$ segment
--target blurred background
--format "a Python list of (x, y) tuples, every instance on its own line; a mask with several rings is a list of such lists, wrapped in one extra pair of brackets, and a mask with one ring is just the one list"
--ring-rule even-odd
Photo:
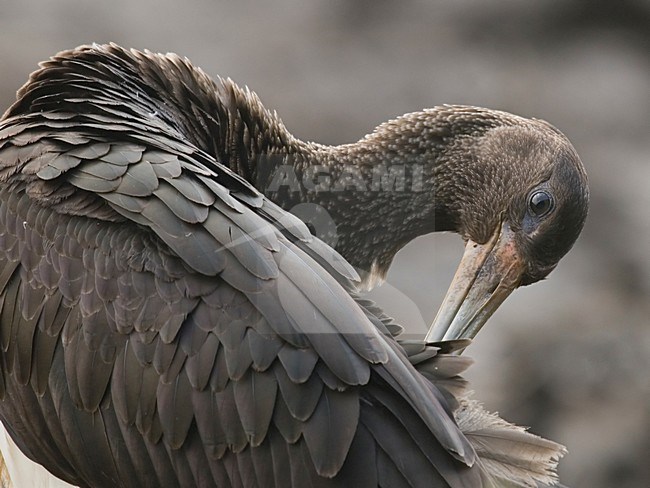
[[(527, 0), (390, 1), (386, 0), (280, 0), (273, 2), (187, 0), (86, 2), (79, 0), (0, 2), (0, 112), (12, 103), (15, 92), (39, 62), (58, 51), (86, 43), (113, 41), (124, 46), (185, 55), (211, 75), (229, 76), (256, 91), (268, 108), (277, 110), (290, 130), (300, 138), (333, 144), (355, 141), (385, 119), (443, 103), (474, 104), (548, 120), (568, 135), (581, 155), (590, 177), (592, 204), (586, 227), (574, 249), (546, 281), (517, 291), (495, 314), (468, 352), (477, 362), (468, 374), (477, 398), (509, 420), (566, 445), (570, 451), (560, 465), (561, 482), (573, 488), (650, 487), (650, 123), (650, 0)], [(433, 318), (462, 252), (462, 240), (453, 234), (421, 237), (400, 252), (383, 287), (372, 293), (382, 306), (408, 326), (409, 333), (422, 336)]]

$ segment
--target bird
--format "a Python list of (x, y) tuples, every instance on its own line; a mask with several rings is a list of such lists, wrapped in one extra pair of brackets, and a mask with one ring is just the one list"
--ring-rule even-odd
[[(330, 146), (296, 139), (254, 93), (226, 78), (213, 78), (178, 55), (92, 44), (61, 52), (39, 65), (0, 120), (0, 417), (20, 451), (64, 481), (82, 487), (180, 486), (259, 487), (533, 486), (557, 481), (554, 469), (565, 448), (506, 422), (469, 397), (462, 373), (472, 363), (462, 352), (496, 309), (515, 288), (544, 279), (574, 244), (587, 216), (589, 192), (585, 169), (569, 140), (548, 122), (477, 107), (447, 105), (408, 114), (385, 123), (356, 143)], [(431, 329), (422, 341), (399, 339), (400, 326), (361, 292), (384, 278), (397, 251), (417, 236), (438, 231), (458, 232), (465, 242), (464, 256)]]

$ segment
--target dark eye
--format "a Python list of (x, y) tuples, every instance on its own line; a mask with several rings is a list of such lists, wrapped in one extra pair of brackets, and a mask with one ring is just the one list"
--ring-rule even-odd
[(529, 207), (530, 211), (534, 216), (541, 217), (545, 215), (550, 212), (553, 207), (553, 200), (550, 194), (545, 191), (535, 191), (531, 196), (529, 202)]

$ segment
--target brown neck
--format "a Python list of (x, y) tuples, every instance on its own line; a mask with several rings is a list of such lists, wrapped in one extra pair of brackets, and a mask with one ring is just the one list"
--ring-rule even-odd
[(257, 155), (251, 167), (251, 178), (256, 187), (281, 207), (296, 214), (310, 225), (317, 236), (334, 247), (358, 269), (383, 277), (397, 251), (416, 237), (436, 230), (435, 199), (433, 193), (433, 166), (423, 157), (409, 158), (397, 153), (385, 152), (375, 138), (366, 138), (354, 144), (331, 147), (297, 141), (291, 151)]
[[(416, 237), (435, 231), (456, 231), (465, 234), (463, 209), (470, 208), (472, 195), (485, 193), (493, 197), (489, 191), (468, 191), (473, 184), (481, 190), (486, 183), (476, 175), (491, 173), (485, 158), (474, 155), (478, 138), (492, 129), (519, 123), (519, 119), (504, 113), (462, 106), (443, 106), (403, 116), (380, 125), (374, 132), (356, 143), (332, 147), (292, 140), (292, 145), (284, 152), (277, 148), (270, 154), (260, 154), (252, 168), (253, 183), (266, 195), (287, 210), (291, 210), (313, 226), (316, 235), (332, 245), (354, 266), (383, 277), (398, 250)], [(479, 221), (487, 228), (492, 226), (493, 216), (487, 215)], [(496, 208), (488, 202), (483, 207), (489, 209)]]

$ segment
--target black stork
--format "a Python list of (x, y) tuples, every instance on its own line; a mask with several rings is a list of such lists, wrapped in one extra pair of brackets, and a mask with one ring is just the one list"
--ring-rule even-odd
[[(527, 486), (554, 480), (553, 468), (564, 448), (503, 421), (467, 398), (460, 374), (470, 362), (458, 353), (513, 288), (543, 279), (575, 242), (586, 216), (588, 203), (586, 175), (575, 151), (564, 135), (547, 123), (476, 107), (444, 106), (402, 116), (383, 124), (357, 143), (333, 147), (300, 141), (249, 91), (221, 78), (214, 81), (181, 57), (125, 50), (113, 44), (86, 46), (58, 54), (33, 73), (0, 123), (0, 418), (20, 449), (55, 475), (76, 485), (92, 487), (165, 486), (274, 487)], [(384, 275), (397, 251), (416, 236), (436, 231), (457, 231), (468, 244), (460, 267), (426, 342), (399, 342), (399, 327), (377, 307), (358, 296), (358, 269), (367, 271), (366, 281)], [(312, 235), (304, 223), (285, 210), (300, 202), (310, 202), (327, 213), (336, 224), (336, 251)]]

